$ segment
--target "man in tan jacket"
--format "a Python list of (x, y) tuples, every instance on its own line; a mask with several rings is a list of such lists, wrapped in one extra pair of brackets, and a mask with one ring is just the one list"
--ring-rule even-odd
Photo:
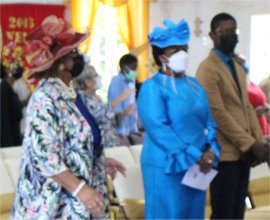
[(213, 18), (211, 22), (211, 30), (209, 34), (214, 43), (214, 47), (210, 52), (209, 56), (200, 64), (196, 75), (203, 87), (207, 90), (212, 111), (214, 117), (218, 126), (218, 140), (221, 147), (221, 156), (217, 175), (211, 184), (210, 189), (212, 213), (210, 219), (244, 219), (245, 199), (247, 192), (249, 179), (250, 167), (267, 160), (268, 149), (266, 145), (259, 126), (256, 114), (249, 102), (246, 87), (246, 75), (241, 66), (234, 61), (232, 56), (234, 52), (235, 47), (238, 42), (236, 31), (237, 26), (236, 21), (231, 15), (224, 13), (220, 13)]

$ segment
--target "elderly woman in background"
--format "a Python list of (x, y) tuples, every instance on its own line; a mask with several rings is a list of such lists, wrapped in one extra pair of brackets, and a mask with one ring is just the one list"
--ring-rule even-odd
[(156, 63), (160, 69), (153, 77), (144, 82), (140, 90), (138, 100), (138, 112), (146, 132), (141, 158), (142, 170), (145, 194), (145, 215), (146, 219), (204, 219), (205, 199), (206, 195), (205, 191), (190, 187), (181, 183), (185, 174), (189, 168), (198, 166), (202, 173), (208, 173), (219, 158), (219, 147), (216, 138), (216, 124), (212, 118), (206, 93), (194, 77), (189, 76), (187, 72), (188, 43), (190, 35), (188, 23), (182, 19), (177, 25), (167, 19), (163, 21), (167, 28), (155, 28), (153, 32), (148, 36), (151, 45), (154, 58)]
[(83, 71), (76, 79), (79, 90), (78, 93), (82, 101), (85, 105), (90, 113), (94, 116), (96, 121), (98, 125), (104, 133), (102, 135), (103, 139), (102, 145), (105, 147), (112, 147), (120, 145), (118, 137), (116, 134), (116, 128), (121, 122), (125, 117), (131, 114), (135, 111), (135, 105), (131, 104), (122, 112), (114, 113), (113, 109), (117, 106), (124, 100), (134, 93), (134, 89), (128, 89), (124, 91), (121, 95), (114, 100), (108, 104), (105, 104), (101, 98), (96, 92), (101, 86), (101, 77), (97, 73), (94, 67), (86, 64)]
[(12, 215), (13, 219), (78, 219), (109, 218), (108, 201), (105, 181), (106, 169), (111, 171), (112, 176), (118, 170), (124, 173), (125, 169), (120, 163), (112, 160), (105, 161), (102, 147), (100, 143), (100, 132), (91, 121), (91, 115), (85, 115), (77, 100), (77, 95), (72, 85), (72, 79), (80, 73), (83, 67), (78, 65), (78, 55), (74, 50), (89, 34), (74, 33), (70, 25), (63, 20), (53, 16), (46, 17), (41, 25), (31, 32), (26, 38), (27, 42), (26, 49), (24, 53), (27, 64), (30, 68), (28, 76), (38, 78), (40, 82), (30, 99), (27, 110), (26, 128), (23, 145), (22, 159), (20, 169), (20, 174), (15, 197)]

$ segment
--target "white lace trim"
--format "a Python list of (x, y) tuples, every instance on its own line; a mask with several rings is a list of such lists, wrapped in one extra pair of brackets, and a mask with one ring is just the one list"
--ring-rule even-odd
[(63, 88), (66, 94), (72, 99), (76, 99), (77, 95), (75, 89), (73, 85), (73, 81), (71, 80), (68, 87), (61, 79), (57, 78), (54, 79), (63, 87)]

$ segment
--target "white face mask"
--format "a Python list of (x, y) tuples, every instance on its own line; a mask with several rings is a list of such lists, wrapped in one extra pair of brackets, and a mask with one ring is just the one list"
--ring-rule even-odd
[(175, 73), (180, 73), (186, 71), (187, 66), (188, 62), (188, 56), (187, 52), (186, 52), (182, 50), (179, 51), (168, 58), (169, 62), (168, 64), (167, 64), (170, 69)]
[(102, 80), (100, 76), (98, 76), (96, 77), (95, 90), (96, 90), (100, 89), (102, 85)]

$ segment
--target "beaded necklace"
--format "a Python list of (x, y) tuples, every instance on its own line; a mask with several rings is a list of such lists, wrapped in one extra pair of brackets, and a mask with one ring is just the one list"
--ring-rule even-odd
[(56, 81), (61, 85), (65, 92), (70, 98), (75, 100), (77, 96), (76, 92), (73, 86), (72, 79), (71, 82), (70, 82), (68, 87), (61, 79), (57, 78), (56, 77)]

